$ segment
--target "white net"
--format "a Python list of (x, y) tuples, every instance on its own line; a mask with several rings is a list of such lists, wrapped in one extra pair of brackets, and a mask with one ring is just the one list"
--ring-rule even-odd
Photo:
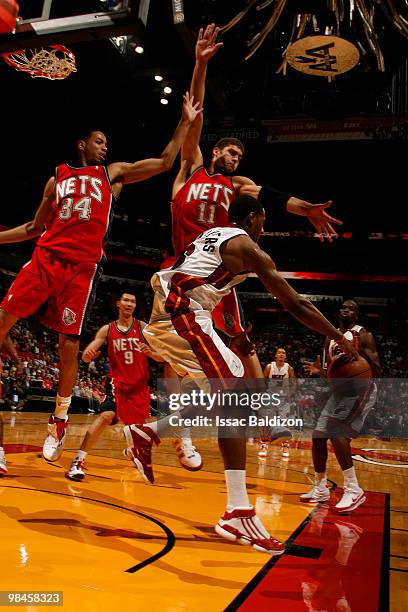
[(76, 63), (74, 54), (68, 49), (60, 45), (56, 45), (49, 48), (23, 50), (5, 54), (3, 54), (4, 60), (15, 69), (29, 73), (33, 77), (40, 77), (55, 80), (64, 79), (72, 73), (76, 71)]

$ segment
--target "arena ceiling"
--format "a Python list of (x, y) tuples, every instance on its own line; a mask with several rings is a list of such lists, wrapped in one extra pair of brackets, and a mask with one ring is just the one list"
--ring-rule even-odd
[[(345, 232), (352, 231), (359, 240), (369, 232), (402, 231), (406, 228), (405, 183), (405, 157), (399, 153), (399, 146), (406, 143), (407, 79), (407, 39), (394, 28), (385, 14), (376, 7), (375, 22), (386, 71), (378, 70), (378, 56), (368, 48), (364, 60), (352, 70), (331, 80), (304, 74), (288, 67), (286, 76), (277, 72), (297, 15), (308, 8), (321, 25), (327, 22), (327, 1), (300, 2), (288, 0), (275, 27), (252, 57), (246, 61), (249, 48), (247, 42), (262, 30), (276, 6), (276, 1), (257, 12), (258, 0), (235, 26), (222, 34), (224, 47), (211, 63), (208, 76), (203, 148), (207, 155), (213, 138), (233, 131), (245, 141), (248, 152), (241, 171), (259, 182), (271, 182), (278, 188), (314, 201), (335, 200), (335, 213), (345, 220)], [(104, 129), (110, 138), (110, 160), (131, 160), (158, 154), (169, 138), (178, 120), (181, 94), (188, 88), (194, 63), (194, 41), (199, 27), (211, 21), (224, 25), (249, 4), (246, 0), (184, 0), (184, 23), (174, 25), (172, 0), (150, 0), (147, 26), (129, 40), (124, 54), (109, 39), (72, 44), (79, 70), (65, 80), (52, 82), (45, 79), (32, 79), (0, 62), (0, 79), (3, 88), (2, 165), (4, 205), (2, 215), (4, 224), (14, 225), (30, 218), (40, 199), (43, 185), (57, 163), (64, 161), (71, 155), (74, 136), (83, 126)], [(169, 246), (169, 199), (171, 176), (167, 175), (128, 189), (121, 199), (120, 215), (130, 220), (123, 225), (135, 243)], [(299, 119), (316, 120), (326, 130), (316, 143), (313, 138), (299, 136), (296, 141), (271, 143), (269, 122), (282, 119), (292, 124)], [(336, 140), (332, 138), (333, 121), (341, 126), (347, 118), (373, 119), (368, 138)], [(369, 47), (356, 15), (356, 28), (351, 30), (352, 40)], [(56, 4), (62, 14), (78, 10), (78, 3), (61, 1)], [(81, 10), (96, 10), (102, 4), (83, 0)], [(167, 106), (160, 103), (164, 85), (171, 87)], [(135, 45), (143, 46), (143, 54), (135, 53)], [(156, 73), (164, 78), (160, 83), (154, 79)], [(406, 4), (394, 1), (402, 9)]]

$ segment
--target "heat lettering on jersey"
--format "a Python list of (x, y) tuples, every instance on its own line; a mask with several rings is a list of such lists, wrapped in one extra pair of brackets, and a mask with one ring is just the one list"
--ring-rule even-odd
[(231, 198), (234, 194), (233, 190), (221, 184), (215, 183), (194, 183), (190, 185), (186, 200), (186, 204), (192, 201), (203, 200), (210, 201), (217, 204), (223, 206), (227, 211), (231, 202)]
[(219, 231), (210, 231), (212, 232), (208, 232), (206, 238), (205, 236), (203, 250), (204, 251), (212, 253), (215, 251), (215, 245), (218, 241), (221, 235)]

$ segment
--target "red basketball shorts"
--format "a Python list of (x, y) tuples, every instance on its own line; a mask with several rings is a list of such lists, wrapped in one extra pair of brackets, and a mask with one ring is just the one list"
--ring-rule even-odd
[(150, 390), (148, 386), (122, 387), (113, 383), (111, 379), (107, 379), (106, 384), (106, 394), (101, 406), (101, 412), (110, 411), (115, 412), (115, 417), (111, 424), (113, 425), (121, 420), (125, 425), (138, 424), (143, 424), (150, 415)]
[(87, 318), (94, 302), (96, 285), (100, 278), (102, 271), (100, 264), (80, 263), (65, 260), (53, 251), (36, 246), (32, 259), (23, 266), (0, 305), (5, 311), (19, 318), (25, 318), (37, 311), (43, 304), (47, 304), (46, 312), (42, 317), (42, 322), (57, 332), (69, 335), (80, 335), (86, 323)]

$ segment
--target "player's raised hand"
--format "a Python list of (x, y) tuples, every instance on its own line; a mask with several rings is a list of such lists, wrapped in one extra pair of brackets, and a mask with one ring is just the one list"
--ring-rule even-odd
[(320, 356), (317, 356), (314, 362), (309, 361), (305, 361), (303, 365), (303, 369), (308, 376), (313, 376), (320, 375), (321, 371), (321, 361)]
[(191, 123), (193, 123), (197, 116), (202, 113), (203, 109), (200, 105), (200, 102), (196, 102), (194, 105), (194, 96), (190, 96), (189, 92), (186, 92), (183, 96), (182, 119)]
[(224, 44), (220, 42), (218, 44), (216, 41), (219, 32), (219, 28), (212, 23), (208, 25), (205, 29), (200, 28), (195, 51), (196, 60), (202, 62), (208, 62)]
[(328, 201), (324, 203), (314, 205), (307, 211), (307, 217), (316, 230), (320, 241), (323, 242), (326, 238), (329, 242), (333, 242), (333, 238), (337, 238), (338, 236), (332, 225), (333, 224), (341, 225), (343, 222), (329, 215), (325, 210), (332, 205), (332, 201)]

